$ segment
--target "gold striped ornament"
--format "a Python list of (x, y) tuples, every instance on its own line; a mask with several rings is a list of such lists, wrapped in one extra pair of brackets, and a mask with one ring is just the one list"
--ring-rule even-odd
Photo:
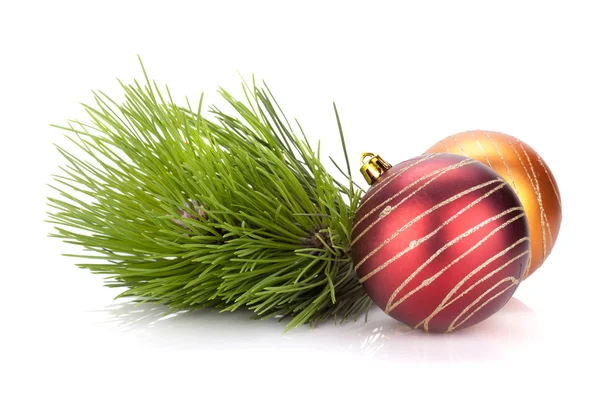
[(526, 213), (530, 232), (532, 253), (531, 262), (523, 278), (524, 280), (541, 266), (552, 251), (559, 232), (562, 215), (562, 208), (560, 194), (556, 181), (549, 167), (535, 150), (520, 140), (509, 135), (493, 131), (475, 130), (460, 133), (446, 137), (427, 150), (425, 154), (443, 153), (458, 154), (477, 160), (489, 166), (502, 176), (515, 191), (522, 203)]
[(413, 327), (435, 332), (450, 332), (473, 325), (487, 318), (497, 311), (509, 300), (523, 277), (530, 258), (530, 239), (524, 208), (509, 184), (492, 169), (473, 159), (453, 154), (426, 154), (392, 166), (379, 157), (365, 152), (361, 170), (370, 187), (361, 200), (352, 229), (352, 256), (358, 279), (376, 305), (392, 317)]

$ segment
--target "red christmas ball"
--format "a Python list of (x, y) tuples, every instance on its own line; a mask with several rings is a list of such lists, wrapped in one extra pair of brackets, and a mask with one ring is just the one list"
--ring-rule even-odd
[(525, 211), (519, 199), (507, 182), (489, 167), (473, 159), (453, 154), (427, 154), (404, 162), (384, 171), (375, 181), (363, 197), (355, 218), (352, 234), (352, 255), (358, 278), (373, 301), (390, 316), (413, 327), (435, 332), (450, 332), (470, 326), (482, 321), (498, 311), (512, 296), (523, 276), (530, 259), (530, 239)]

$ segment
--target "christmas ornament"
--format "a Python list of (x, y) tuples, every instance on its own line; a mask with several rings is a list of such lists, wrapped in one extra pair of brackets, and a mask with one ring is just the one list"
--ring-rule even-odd
[(362, 199), (356, 214), (352, 232), (352, 256), (358, 278), (373, 301), (389, 315), (413, 327), (435, 332), (452, 331), (470, 326), (484, 320), (502, 307), (513, 294), (523, 276), (530, 257), (530, 240), (524, 208), (509, 184), (489, 167), (473, 159), (453, 154), (428, 154), (411, 159), (392, 167), (380, 157), (365, 153), (361, 170), (367, 181), (372, 184)]
[(518, 195), (525, 209), (530, 231), (532, 252), (531, 263), (527, 268), (524, 280), (541, 266), (552, 250), (558, 235), (562, 218), (561, 201), (557, 183), (550, 169), (537, 152), (529, 146), (518, 139), (503, 133), (477, 130), (464, 132), (445, 138), (427, 150), (425, 154), (436, 153), (447, 153), (460, 154), (478, 160), (492, 168), (506, 180)]
[(120, 104), (100, 93), (95, 96), (96, 105), (84, 107), (89, 115), (88, 122), (71, 121), (65, 128), (73, 149), (59, 148), (67, 163), (55, 180), (56, 195), (48, 200), (53, 210), (49, 220), (57, 227), (54, 236), (85, 249), (79, 255), (93, 260), (79, 265), (107, 277), (107, 285), (126, 288), (121, 295), (140, 301), (164, 304), (172, 311), (205, 308), (232, 311), (241, 307), (251, 309), (258, 318), (289, 318), (288, 328), (334, 319), (341, 320), (362, 316), (372, 303), (355, 276), (350, 254), (350, 233), (352, 221), (361, 193), (351, 180), (342, 184), (330, 175), (306, 139), (297, 137), (266, 86), (243, 85), (245, 102), (239, 101), (224, 90), (220, 94), (233, 110), (226, 113), (213, 106), (207, 114), (201, 107), (181, 106), (172, 102), (168, 89), (162, 91), (146, 77), (145, 84), (122, 85), (126, 100)]
[[(338, 113), (333, 105), (346, 163), (344, 171), (332, 162), (348, 180), (342, 183), (330, 174), (298, 125), (298, 138), (267, 86), (242, 84), (244, 102), (221, 89), (220, 94), (231, 111), (177, 104), (144, 73), (145, 82), (122, 86), (126, 98), (120, 104), (99, 91), (93, 105), (84, 105), (89, 121), (71, 121), (63, 127), (72, 147), (58, 147), (66, 162), (54, 179), (55, 196), (48, 199), (54, 236), (85, 250), (75, 255), (91, 260), (77, 265), (106, 276), (106, 286), (125, 288), (119, 297), (166, 305), (170, 311), (210, 308), (222, 311), (249, 309), (259, 318), (288, 319), (287, 328), (330, 320), (340, 321), (365, 315), (373, 301), (391, 315), (415, 327), (433, 331), (452, 331), (480, 322), (502, 306), (513, 293), (521, 279), (531, 253), (524, 208), (506, 181), (477, 160), (449, 154), (427, 154), (393, 167), (379, 156), (371, 155), (360, 170), (371, 186), (361, 200), (362, 190), (354, 184)], [(536, 192), (546, 200), (547, 194), (535, 165)], [(544, 226), (554, 223), (551, 217), (543, 214)]]

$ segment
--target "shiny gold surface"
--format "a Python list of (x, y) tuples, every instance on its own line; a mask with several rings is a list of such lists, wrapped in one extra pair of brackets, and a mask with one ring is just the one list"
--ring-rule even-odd
[(363, 153), (361, 157), (361, 166), (360, 170), (363, 176), (369, 185), (373, 184), (385, 171), (390, 169), (392, 166), (382, 158), (378, 155), (374, 155), (373, 153)]
[(523, 279), (525, 279), (541, 266), (550, 253), (557, 238), (561, 222), (562, 214), (561, 200), (557, 184), (549, 168), (540, 156), (528, 145), (511, 136), (497, 132), (477, 130), (464, 132), (449, 136), (428, 149), (425, 153), (450, 153), (464, 155), (477, 160), (491, 167), (508, 182), (520, 198), (526, 213), (530, 230), (532, 254), (531, 263), (528, 267)]

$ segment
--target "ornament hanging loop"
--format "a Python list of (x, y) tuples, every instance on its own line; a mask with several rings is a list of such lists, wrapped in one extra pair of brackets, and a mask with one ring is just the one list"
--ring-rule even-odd
[(378, 155), (368, 152), (366, 152), (361, 155), (361, 166), (360, 170), (363, 176), (369, 185), (371, 185), (376, 182), (383, 173), (392, 167), (391, 165)]

